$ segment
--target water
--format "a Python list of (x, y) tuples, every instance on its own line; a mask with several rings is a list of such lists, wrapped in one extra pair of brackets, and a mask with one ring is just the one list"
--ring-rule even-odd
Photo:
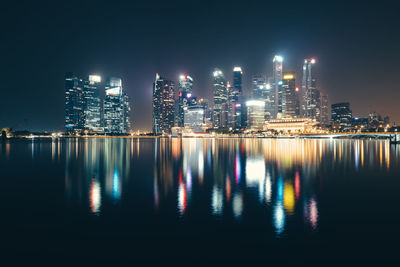
[(58, 264), (69, 262), (80, 265), (95, 263), (170, 263), (192, 265), (204, 263), (225, 264), (267, 263), (271, 265), (297, 264), (344, 265), (370, 264), (376, 266), (398, 263), (397, 257), (400, 235), (400, 147), (383, 140), (342, 140), (200, 139), (100, 138), (96, 139), (45, 139), (9, 140), (0, 144), (0, 198), (2, 239), (1, 252), (14, 261), (56, 260)]

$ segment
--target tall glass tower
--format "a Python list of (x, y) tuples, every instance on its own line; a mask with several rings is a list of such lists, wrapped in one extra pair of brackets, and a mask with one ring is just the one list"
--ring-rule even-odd
[(284, 96), (284, 100), (282, 109), (283, 117), (290, 118), (295, 118), (299, 117), (299, 104), (297, 92), (297, 89), (295, 85), (295, 73), (293, 72), (285, 72), (283, 76), (283, 81), (282, 88)]
[(316, 81), (312, 74), (312, 67), (317, 61), (313, 58), (304, 60), (303, 68), (302, 91), (302, 105), (301, 103), (302, 116), (314, 119), (318, 119), (320, 116), (320, 91), (316, 87)]
[(174, 125), (175, 106), (174, 93), (174, 84), (173, 82), (162, 77), (157, 73), (156, 75), (156, 79), (153, 85), (153, 134), (157, 135), (165, 133), (171, 133), (171, 129)]
[(130, 108), (129, 101), (128, 97), (122, 88), (122, 82), (121, 78), (109, 77), (106, 82), (104, 104), (104, 121), (104, 129), (105, 133), (114, 134), (126, 134), (130, 131), (129, 114)]
[(178, 86), (179, 92), (178, 100), (177, 121), (177, 126), (182, 127), (184, 127), (184, 110), (189, 104), (189, 100), (192, 96), (193, 78), (187, 75), (183, 74), (179, 76), (179, 82)]
[(65, 74), (65, 129), (67, 133), (76, 133), (81, 132), (84, 128), (83, 103), (83, 81), (73, 74), (73, 73), (69, 72)]
[(284, 96), (282, 88), (282, 84), (283, 64), (283, 57), (276, 55), (273, 60), (273, 82), (272, 87), (275, 93), (274, 100), (273, 98), (274, 111), (273, 118), (276, 118), (282, 114), (282, 108), (284, 104)]
[(245, 126), (246, 122), (245, 113), (246, 115), (246, 108), (243, 104), (242, 82), (243, 72), (241, 68), (241, 67), (236, 66), (233, 70), (233, 77), (232, 100), (233, 104), (234, 102), (233, 108), (232, 119), (232, 123), (231, 127), (238, 130)]
[(213, 73), (213, 98), (214, 102), (213, 113), (213, 127), (217, 129), (227, 127), (227, 116), (226, 118), (227, 113), (228, 95), (226, 85), (226, 81), (224, 76), (221, 70), (216, 69)]
[(83, 91), (83, 113), (84, 129), (90, 132), (102, 132), (101, 125), (101, 100), (100, 96), (101, 84), (101, 77), (97, 75), (89, 75), (88, 80), (84, 80)]
[(266, 87), (266, 80), (264, 76), (262, 75), (253, 75), (252, 78), (252, 89), (253, 99), (260, 100), (264, 100), (266, 93), (265, 95)]

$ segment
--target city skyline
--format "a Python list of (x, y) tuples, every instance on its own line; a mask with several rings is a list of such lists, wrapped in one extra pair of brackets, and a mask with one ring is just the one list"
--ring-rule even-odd
[[(251, 76), (261, 74), (269, 77), (271, 60), (276, 53), (282, 55), (287, 63), (287, 70), (295, 71), (297, 77), (301, 76), (301, 65), (305, 58), (316, 57), (318, 64), (317, 72), (318, 86), (324, 94), (329, 95), (329, 103), (350, 102), (354, 116), (365, 117), (373, 111), (390, 117), (395, 122), (400, 122), (400, 113), (396, 101), (399, 97), (396, 80), (398, 54), (395, 49), (400, 41), (395, 33), (399, 23), (390, 15), (392, 11), (383, 4), (374, 6), (367, 4), (360, 5), (356, 2), (346, 3), (337, 3), (333, 6), (310, 2), (302, 4), (293, 3), (287, 11), (291, 14), (283, 24), (274, 24), (283, 5), (276, 3), (271, 5), (260, 3), (256, 6), (234, 7), (223, 2), (214, 4), (211, 11), (195, 3), (186, 3), (192, 8), (184, 8), (176, 2), (154, 6), (143, 4), (123, 4), (107, 5), (101, 1), (95, 5), (83, 4), (79, 7), (82, 12), (94, 9), (88, 14), (94, 20), (90, 22), (75, 14), (72, 24), (67, 24), (70, 12), (76, 4), (53, 6), (43, 3), (29, 5), (25, 11), (17, 13), (17, 7), (10, 3), (5, 7), (4, 26), (9, 28), (5, 33), (5, 41), (2, 45), (6, 53), (1, 73), (5, 74), (3, 95), (0, 105), (4, 110), (0, 116), (1, 127), (11, 127), (26, 119), (20, 130), (63, 130), (63, 107), (57, 104), (64, 98), (63, 76), (65, 72), (72, 70), (80, 76), (86, 76), (93, 73), (121, 77), (132, 102), (133, 108), (131, 119), (134, 129), (151, 130), (151, 109), (152, 83), (156, 72), (177, 82), (180, 73), (187, 73), (194, 78), (193, 93), (200, 98), (211, 99), (211, 73), (216, 66), (226, 74), (227, 80), (231, 81), (231, 70), (235, 65), (243, 68), (243, 91), (248, 94), (251, 90)], [(120, 19), (106, 25), (103, 17), (110, 18), (113, 10), (121, 12)], [(210, 19), (200, 25), (196, 23), (205, 11)], [(233, 17), (240, 15), (256, 14), (238, 22)], [(172, 42), (167, 45), (159, 45), (157, 39), (161, 37)], [(241, 37), (234, 43), (228, 41), (234, 34)], [(175, 38), (186, 32), (186, 37), (178, 42)], [(201, 39), (214, 40), (211, 44), (196, 41)], [(313, 16), (303, 17), (305, 9)], [(254, 36), (260, 37), (257, 41), (248, 41)], [(49, 14), (45, 20), (40, 18), (43, 13)], [(105, 37), (115, 33), (116, 39)], [(186, 25), (181, 24), (182, 17), (186, 19)], [(134, 110), (143, 110), (139, 116)], [(88, 42), (81, 42), (83, 35)], [(164, 14), (169, 21), (162, 20)], [(50, 105), (53, 112), (47, 112)], [(340, 18), (333, 16), (340, 13)]]

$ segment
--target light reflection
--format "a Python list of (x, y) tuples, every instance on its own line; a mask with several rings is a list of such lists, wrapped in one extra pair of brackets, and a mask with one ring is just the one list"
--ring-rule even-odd
[(223, 210), (223, 194), (221, 190), (215, 185), (214, 186), (212, 190), (212, 197), (211, 201), (212, 209), (212, 214), (215, 215), (221, 215)]
[(178, 197), (178, 205), (179, 213), (182, 217), (183, 216), (186, 210), (187, 204), (187, 193), (186, 188), (183, 183), (181, 183), (179, 184)]
[(295, 200), (295, 196), (293, 186), (291, 183), (287, 182), (285, 182), (284, 185), (284, 194), (283, 203), (286, 210), (289, 214), (292, 214), (294, 212)]
[(275, 206), (274, 205), (273, 220), (273, 226), (274, 224), (276, 234), (279, 235), (284, 231), (285, 223), (285, 216), (284, 209), (282, 203), (283, 202), (277, 202)]
[(305, 203), (305, 210), (304, 212), (305, 218), (310, 224), (313, 230), (316, 230), (318, 223), (318, 209), (316, 200), (313, 198), (311, 198), (310, 201)]
[[(389, 169), (391, 161), (395, 163), (399, 155), (399, 149), (393, 149), (388, 142), (369, 140), (318, 140), (296, 139), (291, 140), (218, 138), (214, 139), (169, 138), (145, 139), (88, 139), (67, 139), (62, 147), (65, 158), (65, 185), (68, 203), (73, 200), (81, 203), (92, 213), (104, 214), (105, 207), (120, 205), (139, 190), (153, 194), (149, 199), (160, 214), (172, 204), (177, 217), (194, 216), (186, 210), (203, 208), (215, 216), (232, 215), (229, 219), (236, 220), (247, 214), (263, 211), (269, 216), (268, 221), (272, 221), (273, 230), (279, 235), (284, 232), (289, 235), (297, 228), (299, 221), (291, 218), (304, 218), (303, 223), (315, 230), (320, 222), (318, 191), (322, 189), (321, 173), (337, 170), (357, 169), (361, 173), (380, 166)], [(52, 158), (60, 151), (59, 144), (49, 143), (46, 149)], [(134, 178), (136, 188), (127, 182), (130, 177)], [(35, 148), (40, 148), (32, 142), (31, 146), (33, 158)], [(131, 150), (138, 151), (140, 146), (141, 151), (140, 156)]]
[(101, 206), (101, 189), (99, 181), (93, 178), (90, 187), (90, 209), (93, 214), (99, 215)]
[(237, 193), (233, 196), (232, 206), (233, 210), (233, 214), (235, 218), (236, 219), (240, 219), (242, 215), (243, 209), (243, 197), (241, 194)]
[(295, 195), (297, 200), (299, 199), (300, 195), (300, 176), (298, 171), (296, 171), (295, 176)]
[(272, 187), (271, 176), (269, 172), (268, 172), (266, 176), (265, 187), (265, 199), (268, 204), (271, 202), (272, 194)]

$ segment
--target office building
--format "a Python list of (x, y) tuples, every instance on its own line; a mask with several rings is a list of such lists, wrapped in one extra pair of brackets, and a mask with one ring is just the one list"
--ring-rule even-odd
[(205, 126), (204, 115), (204, 107), (199, 105), (191, 105), (184, 108), (184, 125), (185, 129), (189, 129), (194, 132), (202, 132), (205, 130), (203, 130)]
[(275, 113), (275, 103), (274, 105), (275, 94), (274, 79), (273, 77), (269, 77), (265, 87), (264, 95), (263, 96), (265, 103), (265, 119), (268, 120), (272, 119)]
[(253, 131), (259, 131), (263, 130), (264, 125), (265, 121), (264, 114), (265, 106), (265, 102), (262, 100), (248, 100), (247, 102), (246, 100), (247, 114), (247, 129)]
[(299, 109), (300, 109), (298, 97), (298, 88), (296, 88), (295, 81), (295, 73), (293, 72), (285, 72), (283, 76), (282, 85), (283, 98), (282, 107), (282, 117), (285, 118), (295, 118), (299, 117)]
[(176, 121), (176, 125), (180, 127), (184, 127), (184, 108), (188, 106), (189, 102), (192, 97), (193, 78), (185, 74), (181, 74), (179, 78), (178, 91), (179, 89), (178, 101), (177, 110)]
[(228, 120), (227, 118), (228, 110), (228, 95), (226, 85), (226, 81), (224, 76), (221, 70), (216, 69), (213, 73), (213, 98), (214, 102), (213, 111), (213, 127), (216, 129), (226, 128)]
[(273, 98), (274, 111), (273, 118), (281, 117), (282, 115), (282, 109), (284, 102), (284, 98), (283, 100), (284, 95), (282, 90), (282, 86), (283, 64), (283, 59), (280, 55), (276, 55), (273, 60), (273, 82), (272, 87), (274, 91), (274, 100)]
[(264, 76), (262, 75), (253, 75), (252, 78), (252, 93), (253, 97), (251, 98), (258, 100), (265, 100), (266, 96), (266, 80)]
[(334, 126), (343, 130), (347, 130), (347, 129), (351, 128), (352, 118), (352, 112), (350, 108), (350, 104), (347, 102), (342, 103), (332, 104), (331, 109), (332, 122), (333, 126)]
[(103, 132), (101, 125), (101, 100), (100, 96), (101, 84), (101, 77), (97, 75), (89, 75), (88, 80), (83, 80), (83, 95), (82, 93), (83, 99), (82, 98), (83, 106), (83, 121), (84, 129), (92, 133), (97, 132)]
[(65, 129), (67, 133), (77, 133), (81, 132), (84, 128), (83, 111), (83, 97), (82, 99), (83, 91), (83, 81), (73, 74), (69, 72), (65, 76)]
[(320, 115), (320, 106), (321, 102), (320, 97), (320, 91), (316, 87), (316, 80), (313, 76), (312, 68), (316, 61), (313, 57), (310, 59), (305, 59), (303, 64), (302, 95), (302, 101), (301, 108), (302, 116), (310, 118), (315, 119), (319, 122), (321, 120)]
[(320, 114), (320, 119), (319, 121), (322, 126), (325, 126), (330, 125), (329, 107), (328, 104), (328, 96), (326, 95), (321, 95)]
[(123, 90), (122, 85), (122, 79), (114, 77), (109, 77), (106, 82), (104, 103), (103, 106), (103, 120), (104, 132), (108, 134), (125, 134), (129, 133), (130, 128), (129, 117), (130, 107), (129, 102), (129, 98)]
[[(171, 133), (171, 129), (174, 125), (175, 111), (174, 88), (174, 83), (171, 81), (162, 77), (157, 73), (156, 75), (156, 79), (153, 85), (153, 133), (156, 135), (163, 134), (167, 134)], [(182, 116), (183, 119), (183, 113)]]
[(242, 104), (243, 102), (243, 93), (242, 88), (243, 84), (243, 72), (241, 68), (241, 67), (236, 66), (233, 70), (233, 77), (232, 100), (232, 114), (231, 112), (232, 118), (232, 124), (229, 126), (234, 129), (238, 130), (245, 127), (246, 121), (246, 107)]

